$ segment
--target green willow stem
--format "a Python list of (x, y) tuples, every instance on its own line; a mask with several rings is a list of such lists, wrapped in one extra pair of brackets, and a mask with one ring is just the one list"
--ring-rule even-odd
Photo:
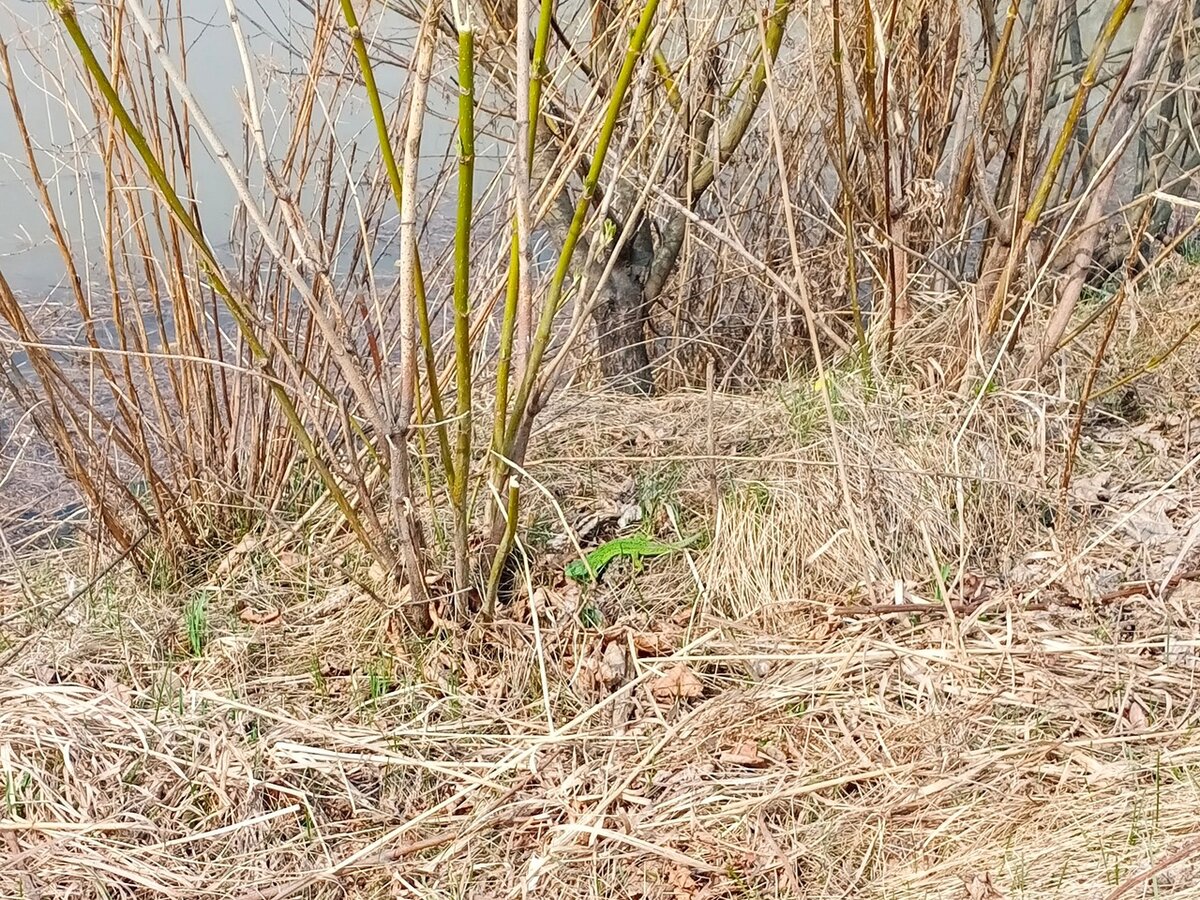
[[(514, 338), (518, 312), (521, 260), (517, 224), (514, 217), (511, 242), (505, 301), (501, 327), (496, 378), (495, 416), (492, 444), (493, 452), (499, 455), (503, 453), (507, 422)], [(524, 177), (531, 177), (541, 96), (544, 79), (548, 73), (545, 64), (546, 53), (553, 22), (554, 0), (542, 0), (531, 65), (529, 91), (529, 123), (527, 167)], [(498, 457), (494, 466), (498, 478), (502, 476), (504, 465)]]
[(890, 102), (891, 72), (895, 57), (895, 31), (898, 19), (900, 0), (892, 0), (887, 28), (884, 63), (881, 77), (880, 100), (880, 113), (878, 122), (883, 180), (883, 228), (888, 240), (886, 263), (888, 287), (891, 295), (888, 305), (888, 322), (885, 347), (885, 360), (890, 358), (894, 345), (900, 305), (907, 290), (907, 284), (900, 284), (898, 258), (900, 251), (896, 245), (894, 231), (896, 220), (894, 214), (892, 148), (892, 122)]
[[(630, 39), (627, 52), (613, 88), (592, 159), (551, 281), (531, 347), (529, 360), (522, 377), (505, 432), (503, 458), (519, 462), (517, 449), (543, 358), (549, 343), (555, 318), (563, 302), (564, 285), (601, 175), (603, 166), (633, 74), (651, 31), (660, 0), (648, 0)], [(494, 593), (517, 527), (515, 492), (519, 489), (510, 481), (507, 486), (509, 513), (498, 553), (493, 560), (488, 587), (490, 605), (494, 599)], [(537, 122), (531, 110), (531, 122)]]
[(536, 124), (539, 120), (540, 100), (544, 81), (549, 72), (545, 63), (549, 39), (553, 24), (554, 0), (542, 0), (539, 12), (539, 20), (534, 45), (529, 96), (530, 116), (530, 128), (527, 144), (531, 166), (536, 143)]
[(520, 506), (520, 488), (516, 477), (512, 476), (508, 479), (504, 504), (505, 512), (505, 525), (489, 575), (485, 600), (485, 613), (489, 619), (494, 618), (495, 606), (505, 562), (514, 547)]
[(698, 169), (693, 177), (692, 192), (699, 193), (706, 189), (715, 177), (718, 163), (729, 158), (740, 143), (756, 111), (767, 86), (767, 67), (773, 64), (780, 48), (794, 0), (779, 0), (766, 24), (766, 58), (760, 58), (750, 79), (747, 99), (739, 108), (736, 115), (727, 124), (720, 138), (717, 160), (708, 160)]
[[(501, 325), (499, 355), (496, 375), (495, 404), (491, 450), (492, 471), (490, 485), (499, 504), (489, 504), (486, 522), (489, 541), (497, 540), (484, 596), (484, 612), (487, 619), (493, 617), (503, 565), (513, 546), (516, 518), (519, 507), (519, 493), (514, 482), (505, 482), (509, 470), (503, 453), (506, 430), (514, 348), (514, 336), (520, 324), (524, 325), (520, 349), (522, 365), (528, 362), (527, 334), (532, 302), (528, 253), (529, 203), (540, 113), (540, 97), (547, 70), (545, 64), (546, 51), (553, 22), (554, 0), (542, 0), (533, 49), (528, 46), (529, 0), (515, 0), (519, 30), (516, 37), (517, 63), (517, 141), (525, 140), (525, 159), (518, 153), (515, 180), (516, 208), (513, 220), (505, 301)], [(500, 506), (505, 509), (506, 519), (501, 521)], [(507, 501), (501, 501), (501, 492), (507, 492)], [(520, 91), (525, 91), (525, 103), (521, 102)]]
[[(427, 297), (421, 264), (418, 256), (414, 259), (413, 276), (413, 288), (416, 301), (417, 324), (421, 339), (423, 359), (430, 396), (430, 404), (435, 423), (434, 430), (439, 444), (439, 453), (447, 478), (452, 478), (454, 473), (453, 459), (451, 453), (445, 413), (434, 348), (432, 340), (426, 340), (424, 335), (432, 335), (428, 309)], [(418, 415), (418, 422), (424, 423), (423, 415)]]
[(873, 142), (877, 122), (875, 93), (877, 77), (877, 52), (874, 25), (874, 13), (870, 0), (863, 0), (863, 72), (862, 95), (864, 111), (864, 127)]
[(375, 553), (375, 547), (359, 516), (319, 453), (314, 440), (305, 426), (298, 409), (275, 372), (268, 351), (255, 332), (250, 311), (226, 284), (220, 273), (220, 266), (206, 238), (183, 204), (143, 133), (133, 120), (84, 35), (72, 5), (66, 0), (48, 0), (49, 8), (61, 21), (83, 63), (145, 167), (152, 182), (179, 225), (189, 236), (200, 255), (200, 266), (231, 314), (237, 327), (301, 448), (315, 468), (348, 524), (363, 545)]
[[(392, 148), (386, 115), (360, 25), (351, 0), (340, 0), (340, 5), (363, 80), (365, 89), (371, 109), (381, 155), (397, 209), (401, 208), (403, 193), (401, 173)], [(453, 461), (434, 353), (427, 298), (419, 255), (414, 264), (414, 288), (418, 326), (430, 395), (430, 403), (433, 413), (442, 462), (448, 479), (453, 480)]]
[(1114, 40), (1133, 4), (1133, 0), (1120, 0), (1106, 24), (1096, 44), (1060, 133), (1049, 163), (1033, 199), (1024, 216), (1025, 223), (1031, 228), (1037, 224), (1048, 201), (1058, 174), (1066, 158), (1068, 148), (1074, 137), (1076, 126), (1082, 116), (1090, 90), (1096, 84), (1100, 69)]
[(455, 476), (451, 482), (451, 497), (455, 510), (455, 555), (456, 599), (460, 614), (465, 615), (469, 574), (467, 551), (468, 512), (467, 501), (471, 447), (472, 411), (472, 380), (470, 322), (470, 263), (475, 151), (474, 96), (474, 34), (468, 27), (458, 33), (459, 55), (459, 145), (458, 186), (453, 298), (457, 402), (456, 409), (457, 422)]
[(1022, 219), (1021, 225), (993, 294), (985, 325), (988, 336), (994, 334), (1000, 323), (1014, 271), (1044, 211), (1065, 161), (1091, 90), (1095, 86), (1103, 63), (1113, 42), (1133, 4), (1133, 0), (1120, 0), (1114, 7), (1097, 40), (1085, 71), (1081, 79), (1038, 187)]
[(1090, 399), (1095, 402), (1151, 373), (1167, 361), (1189, 340), (1200, 331), (1200, 319), (1197, 319), (1163, 350), (1153, 356), (1141, 368), (1124, 376), (1093, 394)]
[[(990, 113), (991, 105), (1007, 56), (1020, 6), (1020, 0), (1011, 0), (999, 42), (992, 56), (992, 64), (978, 108), (977, 119), (980, 128), (986, 127)], [(958, 222), (959, 207), (965, 200), (968, 184), (974, 173), (976, 149), (976, 140), (974, 130), (967, 138), (958, 174), (948, 204), (947, 222)]]
[(662, 50), (658, 49), (654, 53), (652, 59), (662, 81), (672, 108), (679, 112), (682, 106), (682, 100), (677, 83), (665, 55)]
[[(495, 412), (492, 445), (496, 452), (502, 451), (506, 426), (515, 328), (519, 298), (520, 272), (521, 259), (518, 239), (514, 225), (510, 246), (510, 256), (497, 362)], [(497, 466), (502, 468), (502, 464), (497, 460)]]
[(843, 224), (845, 231), (847, 290), (852, 312), (853, 323), (865, 370), (869, 370), (869, 352), (858, 294), (857, 262), (854, 229), (853, 188), (849, 174), (849, 160), (845, 120), (845, 90), (842, 76), (844, 64), (842, 41), (842, 16), (840, 0), (832, 0), (832, 58), (836, 100), (836, 132), (839, 156), (839, 173), (842, 183), (843, 205)]
[(506, 457), (515, 458), (512, 453), (519, 427), (528, 407), (541, 363), (550, 339), (554, 319), (563, 302), (563, 292), (575, 250), (583, 231), (583, 226), (601, 176), (604, 162), (614, 134), (622, 105), (632, 80), (634, 70), (650, 33), (660, 0), (648, 0), (632, 36), (613, 90), (588, 172), (551, 281), (530, 352), (530, 359), (517, 393), (505, 437)]

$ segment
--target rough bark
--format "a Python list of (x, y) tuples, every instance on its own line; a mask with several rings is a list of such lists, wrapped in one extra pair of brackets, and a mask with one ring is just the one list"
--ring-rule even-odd
[[(656, 255), (648, 224), (643, 218), (639, 223), (627, 245), (621, 250), (607, 279), (601, 286), (592, 314), (596, 328), (601, 372), (609, 387), (623, 393), (646, 395), (652, 394), (654, 389), (653, 374), (646, 338), (650, 303), (645, 289), (647, 277)], [(600, 260), (594, 267), (594, 278), (602, 277), (605, 260)]]
[(646, 395), (654, 393), (653, 373), (646, 342), (647, 305), (644, 299), (642, 286), (620, 264), (610, 275), (593, 310), (602, 375), (610, 388), (626, 393)]
[[(630, 394), (645, 395), (653, 393), (653, 371), (646, 340), (649, 307), (644, 287), (656, 254), (648, 223), (643, 218), (618, 255), (606, 277), (609, 257), (604, 252), (593, 258), (587, 237), (581, 237), (576, 259), (589, 261), (577, 271), (585, 286), (583, 295), (595, 295), (591, 316), (597, 332), (597, 346), (602, 377), (611, 389)], [(565, 240), (574, 209), (574, 201), (564, 189), (555, 198), (542, 224), (550, 231), (556, 245), (561, 246)], [(553, 182), (556, 151), (552, 136), (543, 128), (539, 129), (538, 145), (534, 158), (534, 179), (543, 184)], [(623, 230), (621, 219), (624, 208), (632, 208), (632, 199), (619, 192), (609, 217), (619, 235)]]

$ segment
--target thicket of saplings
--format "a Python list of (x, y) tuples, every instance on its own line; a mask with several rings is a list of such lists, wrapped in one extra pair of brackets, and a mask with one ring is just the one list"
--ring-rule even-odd
[[(529, 482), (523, 475), (534, 423), (558, 391), (593, 374), (604, 388), (638, 394), (690, 384), (732, 388), (782, 372), (848, 366), (871, 380), (902, 376), (911, 333), (933, 334), (949, 395), (977, 397), (998, 378), (1035, 379), (1063, 346), (1086, 337), (1099, 364), (1128, 292), (1155, 263), (1189, 241), (1187, 194), (1198, 171), (1196, 9), (1172, 0), (1091, 8), (1078, 0), (945, 2), (717, 3), (706, 0), (579, 5), (431, 1), (401, 13), (368, 0), (317, 1), (303, 30), (302, 71), (283, 74), (262, 66), (236, 0), (225, 0), (228, 34), (242, 64), (240, 145), (227, 145), (191, 86), (205, 65), (189, 58), (183, 3), (87, 5), (49, 0), (59, 54), (42, 50), (43, 78), (77, 135), (99, 221), (97, 248), (86, 254), (55, 184), (59, 159), (28, 131), (24, 105), (37, 92), (0, 42), (7, 95), (82, 331), (73, 353), (0, 279), (0, 310), (25, 356), (8, 356), (5, 381), (87, 502), (99, 536), (151, 578), (186, 577), (251, 531), (339, 546), (384, 573), (415, 628), (429, 625), (431, 599), (461, 617), (490, 612), (509, 581)], [(193, 160), (214, 158), (234, 194), (232, 245), (213, 231)], [(423, 135), (447, 89), (457, 118), (447, 166), (432, 179)], [(482, 145), (506, 151), (501, 171), (476, 184)], [(374, 127), (346, 139), (336, 123), (361, 109)], [(1080, 305), (1100, 272), (1110, 285), (1100, 301)], [(409, 17), (412, 40), (391, 39), (398, 15)], [(1086, 378), (1079, 405), (1101, 388)]]

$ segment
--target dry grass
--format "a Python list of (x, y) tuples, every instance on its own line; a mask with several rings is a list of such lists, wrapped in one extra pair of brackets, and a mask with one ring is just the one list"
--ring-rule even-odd
[[(302, 664), (289, 650), (308, 610), (290, 609), (281, 625), (214, 639), (202, 660), (121, 658), (117, 644), (7, 677), (0, 697), (9, 853), (2, 870), (4, 896), (243, 897), (286, 885), (298, 896), (709, 896), (964, 896), (990, 882), (997, 896), (1098, 897), (1195, 837), (1200, 751), (1194, 735), (1199, 597), (1193, 588), (1161, 603), (1139, 599), (1092, 614), (1023, 614), (1005, 605), (961, 621), (815, 617), (808, 606), (793, 606), (789, 631), (706, 616), (687, 630), (655, 617), (585, 635), (554, 607), (542, 631), (553, 726), (543, 715), (535, 648), (515, 629), (488, 636), (487, 649), (452, 643), (389, 659), (392, 679), (375, 699), (365, 662), (349, 658), (331, 633), (318, 673), (263, 675), (253, 659)], [(1160, 896), (1200, 896), (1194, 862), (1186, 859), (1152, 884)], [(700, 696), (671, 700), (661, 674), (682, 663), (697, 677)]]
[[(1089, 418), (1072, 496), (1055, 495), (1072, 405), (1050, 394), (992, 394), (976, 410), (908, 380), (830, 375), (834, 430), (811, 384), (779, 386), (752, 396), (678, 394), (636, 404), (610, 397), (560, 398), (536, 438), (528, 475), (546, 489), (530, 539), (532, 593), (518, 588), (497, 625), (409, 639), (397, 615), (346, 578), (349, 559), (248, 543), (202, 586), (151, 593), (118, 570), (56, 616), (81, 561), (57, 555), (29, 561), (0, 588), (0, 635), (19, 650), (0, 675), (0, 897), (600, 897), (1013, 898), (1200, 897), (1199, 582), (1173, 576), (1197, 569), (1200, 497), (1196, 476), (1197, 402), (1187, 370), (1191, 346), (1142, 384), (1133, 422), (1112, 409)], [(592, 544), (639, 503), (660, 533), (709, 531), (705, 550), (653, 563), (636, 579), (617, 568), (593, 591), (562, 584), (554, 534), (568, 524)], [(1138, 297), (1140, 330), (1118, 334), (1127, 367), (1150, 356), (1195, 310), (1187, 274), (1162, 295)], [(1086, 344), (1063, 361), (1065, 384), (1086, 361)], [(585, 628), (579, 611), (599, 611), (603, 624)]]

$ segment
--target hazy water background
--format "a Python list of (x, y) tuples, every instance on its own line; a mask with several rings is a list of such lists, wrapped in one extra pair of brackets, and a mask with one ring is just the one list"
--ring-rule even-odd
[[(7, 44), (26, 124), (37, 149), (38, 161), (97, 312), (96, 327), (102, 344), (115, 346), (116, 340), (105, 319), (109, 305), (100, 247), (103, 179), (92, 141), (62, 99), (62, 86), (76, 83), (76, 62), (64, 56), (62, 31), (43, 0), (0, 0), (0, 33)], [(36, 320), (71, 344), (79, 338), (79, 318), (65, 284), (64, 266), (30, 180), (24, 149), (6, 96), (0, 103), (0, 270)], [(312, 38), (312, 11), (300, 0), (239, 0), (237, 8), (254, 60), (267, 137), (283, 147), (290, 132), (288, 97), (307, 65)], [(224, 0), (182, 0), (183, 32), (188, 46), (188, 83), (224, 144), (236, 155), (244, 144), (240, 96), (244, 93), (243, 71)], [(16, 515), (27, 521), (73, 498), (57, 473), (57, 464), (4, 392), (0, 397), (0, 529)], [(193, 138), (193, 178), (205, 230), (218, 253), (232, 262), (231, 232), (237, 200), (227, 178), (201, 139)], [(435, 180), (451, 147), (456, 96), (450, 93), (445, 79), (436, 79), (430, 90), (430, 113), (424, 130), (422, 176), (426, 184)], [(343, 148), (357, 141), (361, 151), (376, 153), (374, 126), (362, 92), (352, 85), (327, 106), (318, 105), (315, 116), (324, 117)], [(377, 78), (385, 98), (395, 98), (405, 84), (407, 52), (416, 30), (412, 22), (397, 11), (386, 11), (368, 24), (369, 31), (402, 57), (377, 65)], [(506, 162), (507, 145), (485, 132), (477, 144), (477, 188), (482, 193)], [(437, 208), (424, 239), (443, 244), (451, 219)], [(394, 246), (387, 238), (395, 219), (381, 223), (381, 267), (390, 277)], [(93, 17), (92, 3), (75, 3), (86, 31)], [(67, 90), (72, 102), (82, 102), (82, 92), (77, 87)], [(144, 318), (153, 338), (158, 325), (147, 313)], [(442, 207), (453, 203), (453, 191), (440, 200)], [(17, 351), (14, 358), (23, 369), (24, 355)]]
[[(44, 0), (0, 0), (0, 32), (8, 42), (30, 130), (44, 154), (43, 166), (74, 245), (84, 250), (100, 231), (92, 198), (97, 174), (72, 148), (84, 140), (66, 115), (44, 65), (73, 72), (74, 62), (60, 58), (62, 44)], [(62, 281), (62, 264), (29, 183), (23, 152), (7, 103), (0, 103), (0, 265), (14, 290), (32, 297), (49, 295)], [(241, 63), (230, 30), (224, 0), (184, 0), (184, 29), (189, 48), (190, 85), (227, 147), (242, 146), (242, 119), (238, 100), (242, 87)], [(238, 0), (239, 15), (260, 68), (266, 107), (282, 108), (289, 80), (304, 70), (313, 16), (306, 3), (295, 0)], [(194, 173), (201, 210), (212, 239), (218, 242), (230, 232), (235, 198), (227, 179), (199, 141), (194, 141)], [(443, 80), (435, 79), (423, 142), (423, 179), (435, 177), (451, 147), (455, 100)], [(332, 127), (343, 142), (358, 141), (366, 148), (374, 139), (370, 115), (358, 91), (350, 91), (352, 99), (331, 112)], [(509, 148), (501, 127), (479, 137), (477, 182), (481, 192), (503, 168)], [(386, 8), (377, 24), (379, 38), (394, 48), (408, 48), (416, 28), (401, 12)], [(383, 93), (393, 98), (402, 90), (406, 73), (397, 65), (380, 65), (377, 73)], [(1108, 2), (1089, 6), (1081, 21), (1086, 50), (1108, 10)], [(1138, 2), (1118, 46), (1127, 45), (1138, 26)], [(445, 209), (431, 216), (435, 230), (446, 223)], [(89, 4), (76, 3), (86, 23)], [(792, 27), (801, 29), (803, 16), (795, 16)]]
[[(73, 148), (86, 142), (58, 99), (57, 70), (67, 72), (66, 81), (74, 81), (75, 62), (62, 58), (59, 28), (42, 0), (0, 0), (0, 32), (8, 43), (29, 129), (42, 153), (41, 162), (73, 244), (83, 252), (100, 231), (91, 193), (100, 187), (98, 170), (87, 168), (87, 147), (82, 155)], [(61, 260), (29, 184), (23, 150), (7, 102), (0, 105), (0, 264), (15, 291), (34, 296), (52, 292), (61, 281)], [(244, 91), (241, 62), (230, 28), (224, 0), (183, 0), (183, 26), (188, 48), (189, 85), (224, 143), (236, 154), (243, 143), (240, 97)], [(239, 15), (256, 64), (268, 141), (271, 137), (271, 111), (284, 128), (279, 144), (287, 136), (286, 91), (305, 70), (311, 38), (312, 13), (298, 0), (238, 0)], [(226, 177), (200, 140), (193, 140), (193, 169), (199, 205), (210, 237), (220, 249), (232, 226), (235, 197)], [(423, 137), (422, 178), (435, 178), (451, 145), (456, 97), (450, 96), (444, 79), (435, 79), (430, 95), (430, 113)], [(365, 149), (375, 144), (373, 125), (362, 91), (351, 88), (333, 109), (318, 109), (317, 116), (325, 115), (343, 147), (356, 140)], [(379, 39), (405, 55), (416, 27), (400, 12), (387, 8), (370, 26)], [(477, 147), (477, 182), (482, 190), (505, 163), (507, 146), (493, 135), (482, 134)], [(378, 65), (376, 75), (385, 98), (394, 98), (404, 86), (406, 70), (392, 62)], [(80, 18), (87, 26), (90, 4), (76, 3)]]

